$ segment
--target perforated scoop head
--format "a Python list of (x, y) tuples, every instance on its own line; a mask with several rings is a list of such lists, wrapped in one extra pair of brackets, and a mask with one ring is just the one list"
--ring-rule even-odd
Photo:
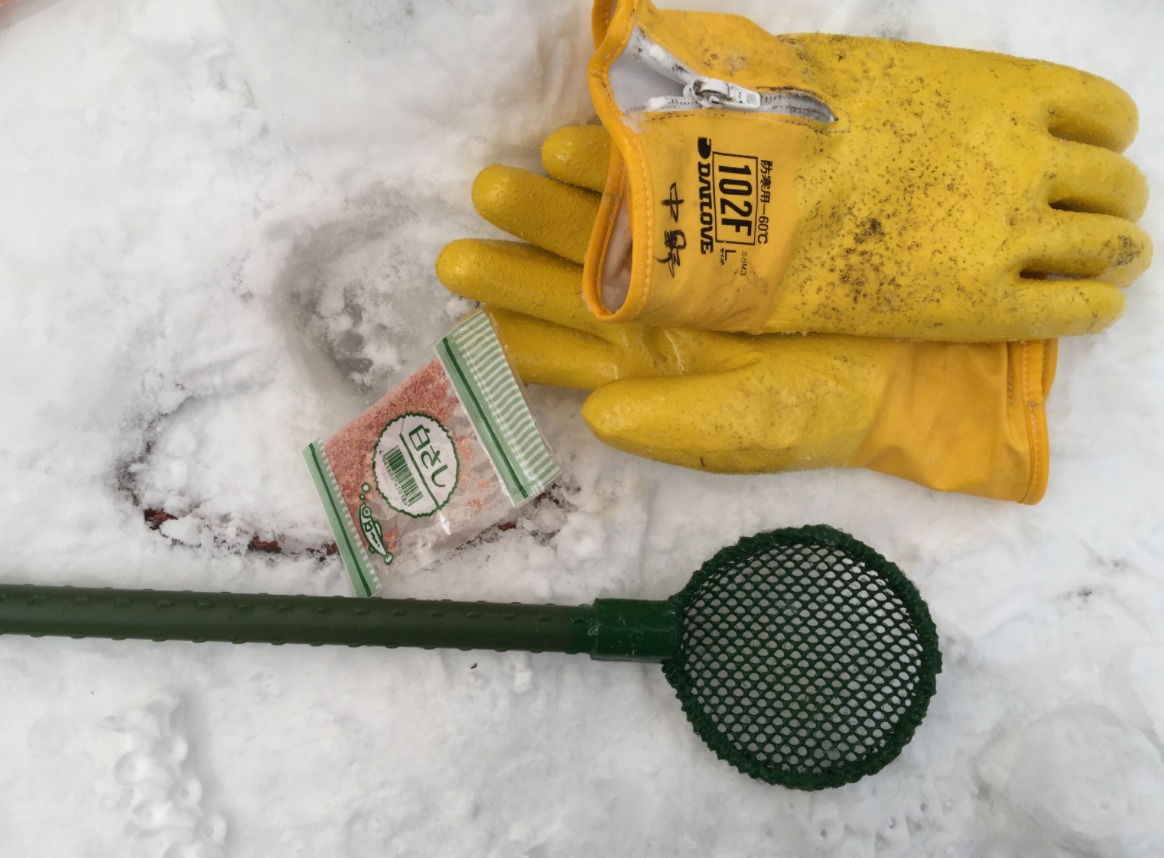
[(840, 786), (881, 769), (899, 754), (925, 715), (942, 664), (935, 627), (917, 591), (894, 564), (850, 536), (825, 525), (749, 536), (714, 556), (672, 601), (680, 616), (679, 646), (663, 668), (695, 730), (720, 757), (743, 772), (768, 783), (809, 790)]

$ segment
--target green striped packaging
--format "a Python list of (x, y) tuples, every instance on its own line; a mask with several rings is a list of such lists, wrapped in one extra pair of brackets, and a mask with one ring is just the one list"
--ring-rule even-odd
[[(336, 540), (337, 548), (357, 594), (367, 597), (379, 592), (385, 571), (420, 568), (495, 523), (544, 490), (560, 474), (487, 315), (479, 311), (467, 317), (434, 346), (435, 354), (401, 376), (390, 392), (327, 441), (316, 440), (303, 451)], [(475, 440), (477, 453), (464, 461), (451, 432)], [(432, 403), (441, 420), (425, 412), (424, 397), (437, 395), (447, 404)], [(454, 393), (460, 407), (452, 415), (446, 413), (448, 397)], [(419, 392), (438, 378), (442, 394)], [(474, 497), (462, 495), (471, 484), (484, 494)], [(461, 475), (461, 467), (483, 469), (475, 475)], [(458, 474), (451, 487), (446, 477)], [(416, 438), (420, 448), (405, 439)]]
[(336, 477), (324, 454), (322, 440), (316, 440), (303, 450), (303, 454), (324, 507), (341, 558), (357, 594), (361, 596), (372, 596), (381, 588), (370, 558), (360, 537), (360, 532), (344, 502)]
[(561, 472), (540, 432), (489, 319), (484, 312), (478, 311), (466, 318), (436, 345), (436, 351), (450, 378), (481, 442), (488, 452), (498, 474), (515, 506), (541, 493)]

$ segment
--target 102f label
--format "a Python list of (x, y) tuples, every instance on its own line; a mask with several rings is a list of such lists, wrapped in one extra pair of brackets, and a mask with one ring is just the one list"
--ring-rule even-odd
[(701, 254), (714, 253), (716, 245), (754, 246), (757, 242), (759, 206), (760, 162), (755, 156), (716, 151), (710, 138), (700, 137), (697, 143), (698, 158), (697, 167)]
[[(714, 240), (720, 244), (755, 245), (756, 234), (758, 159), (754, 157), (714, 152), (710, 161), (700, 163), (700, 173), (709, 172), (714, 218)], [(701, 194), (704, 178), (701, 174)]]

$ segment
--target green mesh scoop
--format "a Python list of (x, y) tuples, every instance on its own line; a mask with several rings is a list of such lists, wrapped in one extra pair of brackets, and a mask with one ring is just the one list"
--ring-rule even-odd
[(578, 607), (455, 602), (0, 585), (0, 633), (173, 640), (438, 647), (587, 653), (599, 660), (659, 661), (695, 731), (719, 757), (755, 779), (798, 789), (833, 788), (879, 770), (899, 754), (926, 713), (941, 663), (935, 628), (921, 596), (895, 565), (849, 535), (825, 526), (771, 531), (744, 539), (707, 561), (683, 590), (664, 602), (604, 598)]

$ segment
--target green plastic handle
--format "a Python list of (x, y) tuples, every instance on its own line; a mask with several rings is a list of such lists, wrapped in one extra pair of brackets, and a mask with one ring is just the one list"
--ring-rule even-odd
[(678, 640), (678, 615), (670, 603), (633, 600), (597, 600), (591, 607), (302, 596), (257, 595), (21, 585), (0, 585), (0, 633), (126, 639), (322, 644), (368, 646), (543, 651), (586, 653), (603, 660), (663, 661), (672, 655)]

